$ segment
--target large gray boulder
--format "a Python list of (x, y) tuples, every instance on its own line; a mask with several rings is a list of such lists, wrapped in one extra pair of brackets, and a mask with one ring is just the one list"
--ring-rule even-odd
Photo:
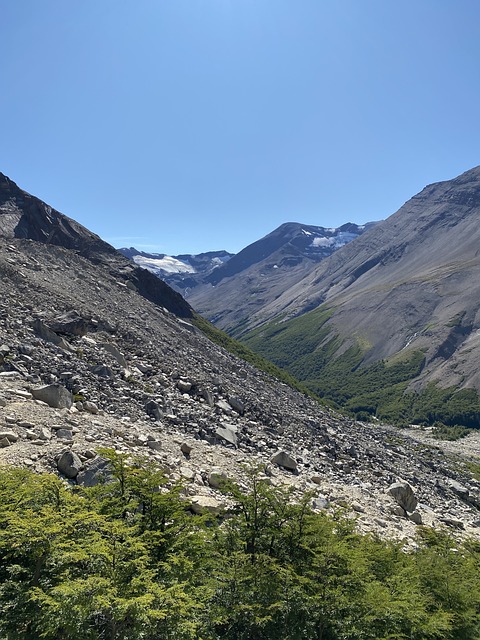
[(72, 406), (73, 402), (72, 394), (64, 387), (56, 383), (55, 384), (47, 385), (34, 389), (31, 392), (35, 399), (42, 401), (54, 408), (66, 408), (68, 409)]
[(82, 467), (82, 463), (80, 459), (77, 454), (71, 451), (65, 451), (58, 460), (57, 464), (57, 468), (60, 473), (70, 479), (76, 478)]
[(271, 461), (272, 463), (294, 472), (297, 468), (297, 463), (295, 459), (284, 451), (282, 450), (277, 452), (272, 456)]
[(58, 333), (70, 335), (83, 336), (88, 333), (88, 321), (73, 310), (61, 315), (49, 322), (49, 325), (52, 330)]
[(407, 513), (413, 513), (417, 507), (418, 501), (412, 488), (408, 482), (398, 482), (393, 484), (388, 488), (387, 493), (392, 496), (399, 506), (401, 506)]

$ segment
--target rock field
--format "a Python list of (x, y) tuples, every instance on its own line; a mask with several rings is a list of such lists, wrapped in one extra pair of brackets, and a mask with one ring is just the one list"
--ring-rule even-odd
[(219, 488), (223, 476), (245, 483), (245, 466), (257, 465), (273, 485), (291, 485), (297, 498), (311, 491), (312, 507), (332, 511), (340, 507), (357, 521), (358, 529), (411, 542), (419, 524), (447, 529), (455, 534), (480, 537), (480, 482), (474, 479), (464, 462), (478, 460), (480, 449), (479, 433), (468, 437), (462, 447), (445, 446), (413, 430), (403, 432), (387, 426), (367, 425), (344, 418), (243, 362), (212, 343), (186, 319), (181, 319), (137, 293), (125, 262), (99, 255), (97, 260), (83, 256), (78, 251), (27, 240), (0, 238), (0, 463), (25, 466), (39, 472), (50, 471), (62, 474), (69, 482), (90, 484), (97, 479), (104, 461), (96, 454), (97, 447), (114, 447), (117, 451), (142, 456), (157, 462), (171, 479), (184, 479), (185, 496), (193, 511), (221, 510), (225, 499)]

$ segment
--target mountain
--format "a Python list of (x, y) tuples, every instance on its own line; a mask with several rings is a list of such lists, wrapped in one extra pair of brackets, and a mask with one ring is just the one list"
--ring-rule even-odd
[[(459, 451), (453, 461), (428, 442), (386, 426), (372, 427), (337, 414), (211, 341), (201, 328), (230, 349), (235, 345), (191, 311), (188, 305), (150, 273), (130, 263), (97, 236), (25, 192), (2, 175), (2, 198), (0, 206), (0, 413), (3, 424), (0, 435), (0, 463), (59, 474), (71, 484), (92, 485), (104, 476), (107, 462), (97, 451), (105, 446), (135, 458), (140, 456), (164, 470), (170, 484), (182, 479), (185, 507), (194, 513), (209, 510), (215, 513), (229, 507), (218, 487), (218, 474), (245, 482), (245, 466), (260, 468), (270, 484), (290, 487), (296, 500), (306, 496), (316, 510), (340, 507), (355, 517), (359, 531), (376, 531), (382, 536), (414, 541), (418, 521), (435, 528), (452, 527), (461, 534), (478, 536), (479, 486), (471, 475), (470, 458)], [(411, 517), (388, 491), (395, 481), (409, 482), (419, 505), (416, 515)], [(158, 284), (144, 296), (143, 283), (152, 281)]]
[(222, 329), (226, 330), (233, 335), (237, 335), (250, 327), (249, 319), (264, 306), (272, 302), (286, 290), (293, 286), (311, 272), (318, 263), (374, 226), (376, 222), (359, 226), (350, 222), (336, 229), (295, 223), (285, 223), (268, 235), (246, 247), (227, 262), (211, 272), (204, 278), (204, 282), (190, 291), (187, 297), (192, 306)]
[(87, 259), (93, 262), (108, 265), (112, 272), (124, 285), (136, 290), (143, 296), (155, 303), (160, 304), (177, 315), (188, 318), (192, 316), (192, 310), (179, 294), (173, 291), (148, 271), (134, 266), (110, 245), (78, 223), (57, 211), (39, 199), (22, 190), (6, 176), (0, 173), (0, 236), (7, 238), (27, 239), (45, 244), (59, 246), (69, 250), (74, 250)]
[(131, 247), (129, 248), (120, 248), (119, 250), (123, 255), (132, 260), (137, 264), (153, 273), (185, 297), (189, 295), (190, 291), (201, 283), (214, 270), (220, 267), (232, 258), (233, 254), (223, 250), (219, 251), (213, 251), (197, 254), (183, 254), (175, 256), (164, 254), (143, 252)]
[[(251, 316), (249, 325), (258, 327), (245, 337), (247, 343), (287, 367), (318, 392), (348, 404), (352, 407), (390, 418), (415, 400), (415, 395), (405, 394), (406, 390), (428, 391), (432, 397), (427, 414), (433, 419), (441, 414), (449, 419), (479, 426), (480, 414), (477, 393), (480, 389), (479, 359), (480, 355), (480, 166), (454, 179), (427, 186), (391, 216), (317, 265), (309, 274)], [(460, 408), (444, 413), (435, 410), (434, 389), (450, 389), (447, 401), (451, 404), (464, 397), (470, 400), (467, 404), (472, 415), (464, 415)], [(382, 381), (377, 379), (369, 386), (364, 382), (374, 367), (380, 368), (382, 361), (386, 363)], [(380, 391), (388, 385), (392, 387), (384, 399), (379, 399)], [(339, 393), (338, 377), (342, 377), (344, 392)], [(463, 396), (452, 395), (454, 389), (463, 390)], [(413, 415), (407, 411), (406, 419)]]

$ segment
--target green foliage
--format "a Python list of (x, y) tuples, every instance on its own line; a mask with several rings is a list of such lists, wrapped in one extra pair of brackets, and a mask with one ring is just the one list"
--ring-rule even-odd
[(400, 425), (415, 424), (432, 424), (438, 420), (449, 426), (459, 425), (472, 428), (480, 428), (480, 400), (476, 391), (472, 389), (441, 389), (430, 383), (420, 394), (408, 391), (409, 383), (420, 375), (425, 361), (423, 351), (404, 351), (402, 356), (364, 366), (363, 361), (369, 345), (359, 336), (352, 336), (349, 342), (343, 342), (333, 333), (328, 321), (332, 314), (332, 310), (322, 306), (290, 321), (274, 322), (254, 330), (243, 337), (244, 342), (255, 351), (286, 369), (317, 396), (361, 420), (366, 420), (368, 415)]
[(0, 469), (0, 636), (4, 640), (220, 640), (413, 640), (474, 640), (480, 636), (480, 544), (471, 541), (460, 545), (443, 533), (423, 529), (416, 552), (404, 553), (399, 545), (354, 533), (352, 520), (313, 513), (309, 507), (310, 496), (294, 504), (288, 491), (270, 486), (268, 479), (251, 470), (246, 489), (230, 483), (223, 488), (232, 506), (221, 518), (189, 516), (179, 485), (170, 485), (162, 474), (143, 460), (131, 461), (111, 450), (101, 451), (110, 462), (111, 480), (92, 489), (73, 488), (55, 477), (22, 470)]
[(440, 440), (455, 441), (467, 436), (471, 433), (471, 429), (461, 426), (448, 426), (438, 422), (436, 422), (433, 427), (432, 434), (433, 438)]
[(222, 331), (218, 329), (200, 315), (195, 314), (191, 322), (213, 342), (239, 358), (247, 362), (262, 371), (288, 385), (304, 394), (312, 396), (312, 391), (302, 384), (290, 374), (286, 370), (282, 369), (271, 361), (260, 355), (249, 348), (244, 344), (232, 338)]

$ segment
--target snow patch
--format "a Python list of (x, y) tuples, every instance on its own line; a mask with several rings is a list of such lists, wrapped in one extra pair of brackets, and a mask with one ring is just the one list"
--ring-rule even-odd
[(336, 243), (334, 238), (321, 237), (317, 237), (312, 241), (311, 246), (317, 248), (327, 248), (332, 246)]
[(140, 255), (136, 255), (132, 257), (136, 264), (154, 273), (161, 271), (168, 273), (195, 273), (196, 271), (191, 265), (170, 256), (165, 256), (162, 258), (148, 258)]

